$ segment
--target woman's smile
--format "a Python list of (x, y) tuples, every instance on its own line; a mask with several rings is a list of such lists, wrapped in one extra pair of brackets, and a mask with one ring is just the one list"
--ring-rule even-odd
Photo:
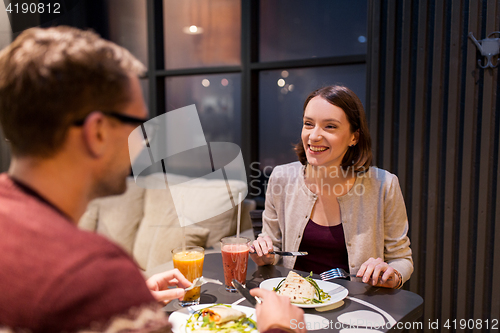
[(323, 146), (317, 146), (309, 145), (309, 149), (311, 153), (320, 153), (325, 151), (330, 148)]

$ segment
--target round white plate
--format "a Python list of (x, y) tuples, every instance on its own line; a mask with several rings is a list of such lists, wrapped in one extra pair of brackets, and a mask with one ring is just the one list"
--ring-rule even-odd
[[(339, 287), (344, 288), (341, 290), (336, 290), (327, 302), (323, 303), (315, 304), (302, 304), (292, 303), (295, 305), (302, 308), (315, 308), (327, 306), (338, 302), (344, 299), (348, 294), (348, 290), (344, 287), (338, 284), (326, 281), (321, 280), (313, 279), (322, 290), (327, 293)], [(281, 277), (279, 278), (273, 278), (265, 280), (260, 283), (260, 288), (271, 290), (277, 286), (285, 277)]]
[[(184, 308), (176, 311), (169, 315), (169, 321), (172, 325), (172, 333), (185, 333), (185, 326), (190, 316), (195, 312), (202, 309), (215, 305), (216, 304), (200, 304), (198, 305)], [(237, 305), (232, 305), (232, 309), (233, 308), (240, 311), (245, 313), (247, 317), (252, 319), (256, 321), (255, 309), (249, 307)], [(257, 330), (253, 330), (255, 331), (250, 332), (257, 332)]]

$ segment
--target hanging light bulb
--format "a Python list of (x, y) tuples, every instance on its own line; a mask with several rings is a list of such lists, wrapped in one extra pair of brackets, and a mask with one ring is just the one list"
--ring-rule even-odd
[(195, 25), (190, 25), (192, 26), (187, 26), (183, 28), (183, 32), (187, 34), (194, 35), (203, 33), (203, 28), (199, 27)]
[(199, 5), (197, 1), (186, 1), (185, 4), (189, 9), (189, 17), (188, 22), (192, 25), (186, 26), (181, 30), (185, 33), (191, 35), (197, 35), (203, 33), (203, 28), (199, 25), (203, 25), (203, 15), (202, 10), (204, 10), (197, 5)]

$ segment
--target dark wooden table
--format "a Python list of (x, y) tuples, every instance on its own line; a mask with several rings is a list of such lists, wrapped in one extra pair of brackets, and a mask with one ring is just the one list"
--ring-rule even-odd
[[(394, 318), (397, 323), (392, 328), (386, 318), (386, 326), (376, 328), (383, 332), (400, 332), (407, 328), (421, 329), (425, 323), (418, 322), (423, 312), (423, 298), (416, 294), (408, 291), (372, 287), (363, 283), (339, 279), (332, 281), (349, 289), (349, 296), (344, 300), (344, 304), (338, 308), (324, 312), (313, 309), (304, 309), (305, 313), (319, 315), (329, 320), (329, 327), (320, 331), (336, 332), (349, 327), (337, 321), (337, 317), (342, 314), (358, 310), (365, 310), (379, 313), (385, 320), (384, 314), (358, 302), (367, 302), (384, 311)], [(250, 289), (257, 287), (265, 279), (277, 277), (286, 277), (290, 270), (280, 266), (263, 266), (259, 267), (249, 258), (246, 287)], [(200, 303), (206, 304), (213, 303), (232, 303), (243, 297), (239, 293), (228, 293), (223, 286), (212, 284), (207, 284), (201, 287)], [(212, 253), (205, 256), (203, 275), (210, 278), (218, 279), (224, 282), (221, 253)], [(167, 305), (164, 309), (168, 314), (181, 308), (176, 300)], [(250, 303), (245, 300), (239, 304), (251, 307)], [(308, 274), (299, 272), (304, 276)], [(318, 275), (313, 278), (320, 279)]]

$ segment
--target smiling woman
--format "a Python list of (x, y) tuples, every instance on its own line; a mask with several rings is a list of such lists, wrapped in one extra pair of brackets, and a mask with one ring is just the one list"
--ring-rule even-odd
[[(259, 265), (283, 263), (285, 267), (318, 274), (334, 267), (346, 269), (366, 283), (383, 287), (398, 288), (409, 278), (413, 270), (410, 243), (407, 235), (408, 225), (406, 210), (397, 177), (384, 170), (369, 166), (372, 159), (370, 136), (364, 111), (359, 98), (348, 88), (341, 86), (328, 86), (312, 92), (304, 102), (303, 125), (300, 142), (295, 147), (300, 163), (296, 162), (276, 167), (269, 180), (263, 217), (263, 232), (253, 245), (251, 257)], [(273, 250), (296, 251), (306, 251), (310, 255), (302, 257), (281, 257), (268, 253)]]
[(359, 131), (352, 131), (351, 127), (343, 110), (336, 106), (331, 104), (326, 100), (318, 96), (310, 101), (304, 112), (304, 117), (302, 133), (302, 144), (308, 161), (311, 166), (340, 166), (345, 155), (348, 149), (354, 147), (358, 141)]
[(301, 163), (305, 165), (308, 161), (306, 154), (306, 148), (303, 136), (312, 124), (310, 117), (314, 116), (318, 119), (324, 121), (330, 133), (334, 132), (338, 137), (338, 132), (346, 133), (348, 131), (355, 136), (355, 141), (349, 143), (346, 151), (342, 156), (341, 162), (339, 166), (345, 169), (351, 168), (357, 172), (368, 170), (372, 159), (371, 146), (371, 140), (363, 107), (361, 102), (355, 93), (343, 86), (328, 86), (313, 92), (307, 97), (304, 106), (304, 125), (302, 133), (302, 141), (296, 145), (295, 149)]

